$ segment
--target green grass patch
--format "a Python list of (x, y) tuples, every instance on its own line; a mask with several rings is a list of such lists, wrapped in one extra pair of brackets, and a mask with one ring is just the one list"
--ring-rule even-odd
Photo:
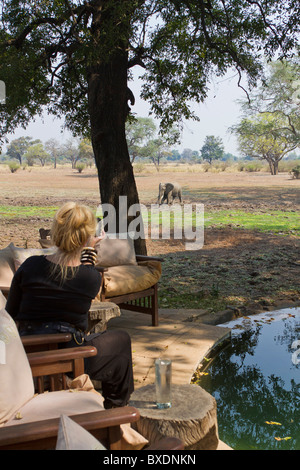
[(241, 228), (253, 230), (258, 230), (264, 232), (271, 232), (285, 234), (289, 234), (293, 231), (296, 235), (300, 235), (300, 216), (296, 212), (272, 211), (261, 213), (251, 213), (239, 210), (235, 211), (226, 210), (224, 211), (209, 212), (205, 213), (205, 227), (218, 226), (224, 226), (230, 224), (235, 228)]
[[(285, 235), (290, 234), (300, 235), (300, 217), (298, 213), (294, 211), (283, 211), (253, 212), (248, 212), (241, 210), (221, 210), (217, 211), (204, 211), (204, 228), (213, 227), (222, 227), (230, 225), (233, 228), (240, 228), (265, 232), (271, 232)], [(185, 214), (183, 209), (181, 213), (179, 208), (175, 218), (172, 210), (169, 212), (164, 208), (163, 216), (149, 213), (143, 215), (144, 224), (153, 224), (163, 227), (164, 231), (169, 227), (173, 228), (178, 227), (185, 227), (189, 229), (203, 224), (203, 220), (200, 214)]]
[[(248, 212), (240, 210), (221, 210), (219, 211), (204, 211), (204, 227), (221, 227), (230, 225), (234, 228), (238, 229), (240, 228), (265, 232), (271, 232), (281, 234), (291, 234), (300, 235), (300, 217), (298, 213), (291, 211), (287, 212), (283, 211), (253, 212)], [(52, 218), (58, 209), (58, 206), (22, 206), (0, 205), (0, 218), (28, 218), (33, 217)], [(175, 217), (175, 224), (183, 226), (195, 228), (196, 223), (202, 223), (201, 218), (193, 214), (185, 215), (184, 223), (180, 217)], [(164, 214), (164, 227), (168, 226), (169, 223), (172, 228), (174, 225), (174, 216), (171, 210), (169, 214)], [(157, 224), (161, 224), (161, 217), (152, 214), (152, 223)], [(143, 214), (144, 223), (151, 223), (151, 213)]]
[(159, 291), (159, 296), (158, 300), (159, 304), (159, 308), (172, 308), (176, 309), (181, 308), (194, 309), (208, 309), (212, 311), (219, 311), (225, 309), (227, 304), (230, 303), (222, 296), (217, 296), (208, 293), (207, 296), (202, 296), (198, 294), (194, 293), (188, 292), (184, 290), (179, 294), (170, 294), (167, 290), (163, 290), (160, 286)]
[(39, 206), (16, 206), (0, 205), (0, 218), (7, 218), (11, 219), (16, 218), (27, 218), (34, 217), (49, 218), (53, 217), (55, 213), (58, 209), (58, 207), (50, 206), (43, 207)]

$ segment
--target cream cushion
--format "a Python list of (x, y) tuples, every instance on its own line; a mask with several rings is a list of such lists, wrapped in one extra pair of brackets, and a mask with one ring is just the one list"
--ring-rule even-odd
[[(66, 415), (61, 415), (56, 447), (56, 450), (107, 450), (96, 438)], [(121, 437), (122, 450), (141, 450), (149, 441), (135, 431), (128, 425), (121, 425), (121, 429), (122, 439)]]
[(14, 245), (15, 244), (11, 243), (7, 247), (0, 250), (0, 285), (4, 287), (10, 287), (13, 276), (14, 276), (15, 270), (13, 255), (11, 249)]
[(79, 425), (66, 415), (62, 415), (60, 419), (57, 441), (56, 450), (107, 450), (99, 441), (86, 430)]
[[(73, 415), (97, 411), (104, 409), (103, 404), (104, 400), (101, 394), (96, 391), (88, 375), (84, 374), (69, 382), (69, 390), (51, 392), (35, 395), (33, 378), (28, 360), (15, 323), (6, 310), (2, 309), (0, 315), (0, 426), (11, 426), (55, 418), (59, 418), (62, 414)], [(127, 424), (122, 424), (121, 428), (122, 434), (122, 449), (135, 450), (143, 447), (149, 442)]]
[(4, 307), (5, 309), (6, 303), (6, 298), (3, 294), (1, 290), (0, 293), (0, 309), (1, 311)]
[(140, 262), (136, 265), (116, 266), (107, 268), (104, 277), (104, 288), (105, 296), (108, 298), (133, 292), (138, 292), (149, 288), (157, 283), (161, 276), (161, 263), (158, 261), (150, 260), (148, 261)]
[(20, 407), (31, 400), (34, 395), (34, 384), (29, 363), (15, 323), (5, 309), (0, 310), (0, 426), (13, 417)]
[[(106, 267), (122, 265), (137, 265), (134, 245), (133, 241), (128, 234), (119, 234), (123, 238), (116, 238), (117, 234), (107, 234), (105, 238), (98, 243), (95, 248), (97, 249), (98, 257), (96, 265), (100, 267)], [(49, 249), (53, 248), (53, 244), (51, 239), (39, 239), (39, 243), (43, 249)]]
[(8, 426), (44, 420), (46, 419), (59, 418), (61, 414), (72, 415), (97, 411), (103, 409), (103, 397), (99, 393), (81, 390), (77, 391), (71, 389), (61, 391), (47, 392), (37, 395), (18, 409), (18, 416), (21, 418), (17, 420), (13, 418), (5, 424)]
[(129, 237), (120, 239), (114, 238), (110, 238), (109, 239), (110, 235), (108, 235), (95, 246), (98, 254), (98, 257), (96, 265), (102, 267), (106, 267), (126, 265), (137, 265), (134, 244), (133, 240)]
[(51, 247), (43, 249), (44, 248), (23, 248), (15, 247), (14, 244), (11, 248), (11, 252), (12, 252), (15, 270), (17, 270), (24, 261), (28, 258), (32, 256), (39, 255), (46, 255), (54, 253), (57, 249), (55, 247)]
[[(68, 390), (52, 392), (48, 392), (41, 394), (35, 396), (23, 406), (19, 408), (15, 414), (18, 419), (14, 416), (4, 426), (10, 426), (40, 421), (48, 419), (60, 418), (62, 414), (69, 416), (97, 411), (104, 409), (103, 404), (103, 397), (97, 391), (93, 390), (88, 391), (78, 388)], [(143, 448), (149, 441), (136, 431), (128, 424), (121, 424), (121, 438), (123, 450), (137, 450)], [(74, 435), (72, 440), (75, 441)]]

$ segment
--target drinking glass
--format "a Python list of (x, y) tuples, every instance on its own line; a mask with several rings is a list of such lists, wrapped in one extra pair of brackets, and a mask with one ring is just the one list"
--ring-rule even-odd
[(170, 359), (162, 358), (158, 358), (155, 362), (155, 374), (156, 396), (156, 403), (158, 408), (162, 409), (171, 407), (171, 384), (172, 366), (172, 362)]

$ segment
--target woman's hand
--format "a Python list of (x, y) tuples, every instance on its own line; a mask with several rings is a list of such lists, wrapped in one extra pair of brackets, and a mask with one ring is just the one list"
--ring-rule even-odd
[(94, 248), (96, 244), (100, 242), (101, 240), (105, 238), (106, 235), (103, 229), (101, 235), (97, 236), (90, 237), (87, 242), (85, 246), (89, 246)]

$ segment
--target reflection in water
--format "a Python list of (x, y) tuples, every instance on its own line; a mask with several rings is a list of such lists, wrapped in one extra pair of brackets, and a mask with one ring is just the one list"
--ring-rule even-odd
[[(232, 336), (231, 343), (218, 354), (207, 370), (208, 374), (201, 377), (199, 384), (216, 398), (217, 402), (219, 431), (220, 439), (235, 449), (295, 449), (300, 450), (299, 410), (300, 398), (300, 388), (299, 384), (300, 366), (292, 360), (292, 356), (295, 351), (292, 347), (293, 342), (300, 339), (300, 312), (298, 308), (294, 313), (291, 308), (288, 314), (279, 321), (272, 317), (252, 323), (251, 329)], [(266, 421), (282, 424), (267, 424)]]

